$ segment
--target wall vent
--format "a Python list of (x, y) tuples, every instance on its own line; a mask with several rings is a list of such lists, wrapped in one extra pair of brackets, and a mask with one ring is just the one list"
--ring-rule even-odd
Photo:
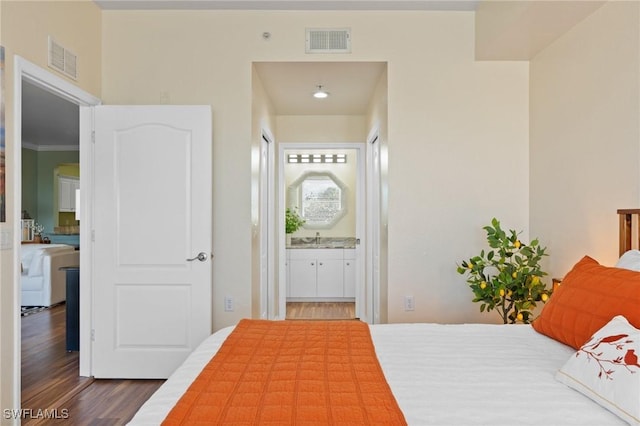
[(77, 55), (56, 42), (52, 37), (49, 37), (48, 62), (49, 67), (54, 69), (75, 80), (77, 80)]
[(350, 29), (346, 28), (338, 29), (328, 29), (308, 28), (306, 31), (306, 53), (351, 53), (351, 40)]

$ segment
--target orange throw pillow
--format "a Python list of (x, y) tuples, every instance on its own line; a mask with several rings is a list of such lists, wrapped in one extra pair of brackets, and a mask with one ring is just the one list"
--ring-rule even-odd
[(595, 260), (585, 255), (570, 271), (544, 307), (540, 315), (532, 324), (534, 329), (540, 333), (578, 349), (615, 316), (623, 314), (635, 328), (640, 328), (640, 272), (601, 265)]

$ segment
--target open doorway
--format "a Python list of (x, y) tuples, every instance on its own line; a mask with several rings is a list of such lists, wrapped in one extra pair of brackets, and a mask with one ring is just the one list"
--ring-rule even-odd
[(79, 267), (79, 223), (76, 216), (76, 193), (80, 180), (79, 153), (79, 106), (26, 80), (22, 80), (22, 114), (21, 133), (22, 168), (21, 239), (20, 251), (21, 267), (21, 368), (21, 403), (23, 408), (30, 409), (48, 405), (41, 392), (43, 388), (51, 389), (55, 395), (65, 394), (88, 379), (79, 377), (69, 380), (69, 371), (78, 371), (77, 333), (67, 338), (72, 325), (67, 323), (78, 304), (69, 303), (70, 298), (66, 282), (66, 268)]
[[(287, 319), (351, 319), (360, 317), (360, 306), (363, 301), (364, 288), (363, 279), (364, 262), (362, 254), (364, 227), (363, 191), (364, 171), (362, 144), (287, 144), (280, 149), (280, 179), (281, 211), (287, 212), (282, 238), (284, 251), (281, 255), (284, 280), (280, 279), (280, 305)], [(290, 226), (297, 221), (300, 226)]]
[[(381, 130), (386, 145), (387, 64), (383, 62), (306, 62), (256, 62), (252, 63), (254, 140), (256, 149), (260, 139), (259, 128), (266, 125), (274, 130), (278, 148), (277, 165), (279, 174), (275, 186), (278, 199), (271, 211), (276, 219), (276, 239), (274, 249), (277, 253), (276, 288), (266, 295), (270, 308), (275, 304), (273, 318), (284, 319), (286, 315), (287, 291), (287, 254), (285, 228), (285, 190), (282, 174), (284, 158), (283, 149), (305, 147), (309, 149), (363, 147), (358, 160), (363, 162), (362, 173), (365, 168), (364, 142), (367, 138), (368, 129), (376, 128)], [(370, 266), (371, 262), (371, 246), (363, 241), (372, 233), (364, 229), (381, 225), (372, 221), (364, 214), (365, 208), (362, 200), (362, 219), (359, 223), (363, 228), (358, 233), (361, 244), (356, 247), (363, 254), (358, 259), (359, 286), (356, 292), (357, 303), (355, 316), (366, 322), (377, 322), (384, 319), (379, 315), (374, 315), (373, 304), (377, 302), (384, 303), (384, 297), (372, 298)], [(253, 286), (255, 299), (261, 306), (260, 314), (264, 311), (266, 285), (259, 286)], [(255, 260), (253, 267), (258, 271), (260, 259), (254, 246)], [(314, 96), (320, 85), (327, 95), (321, 98)], [(365, 198), (365, 179), (358, 181), (364, 187), (357, 193)], [(254, 204), (257, 212), (260, 198), (256, 196)], [(314, 237), (317, 231), (322, 238), (322, 231), (316, 230), (309, 236)], [(255, 218), (257, 226), (265, 226), (263, 222), (259, 224)]]
[[(14, 104), (13, 138), (15, 143), (14, 158), (16, 180), (14, 180), (13, 193), (15, 194), (14, 217), (21, 218), (23, 207), (23, 144), (29, 142), (23, 140), (23, 113), (25, 119), (29, 119), (29, 111), (23, 111), (23, 92), (36, 91), (43, 91), (56, 98), (54, 102), (63, 102), (71, 109), (76, 110), (75, 124), (77, 128), (68, 130), (82, 135), (82, 109), (77, 107), (98, 105), (101, 101), (78, 87), (19, 57), (15, 57)], [(14, 375), (13, 380), (13, 401), (21, 401), (22, 347), (22, 332), (20, 327), (14, 327), (13, 342)], [(22, 287), (21, 283), (22, 267), (21, 250), (17, 248), (14, 252), (14, 265), (16, 265), (13, 282), (14, 296), (14, 312), (16, 317), (20, 316), (22, 301)], [(90, 147), (88, 141), (84, 141), (80, 138), (78, 147), (76, 164), (89, 171), (90, 157)], [(83, 374), (83, 357), (85, 375), (87, 375), (90, 356), (90, 346), (87, 338), (83, 346), (81, 337), (81, 347), (87, 348), (86, 354), (80, 353), (78, 363), (75, 368), (79, 376)], [(21, 248), (23, 238), (21, 221), (16, 220), (14, 227), (14, 247)], [(83, 184), (83, 190), (87, 196), (83, 196), (82, 207), (89, 205), (88, 190), (91, 186)], [(77, 245), (81, 245), (81, 241), (89, 241), (85, 232), (79, 232), (77, 239)], [(89, 229), (89, 225), (86, 220), (80, 220), (79, 230)], [(53, 226), (57, 219), (51, 216), (51, 231), (55, 231)], [(79, 252), (78, 258), (80, 265), (86, 264)], [(86, 207), (81, 219), (89, 217)], [(85, 274), (90, 272), (88, 263)], [(53, 206), (44, 210), (51, 210), (53, 216)], [(59, 225), (61, 220), (58, 216), (57, 220)], [(90, 318), (85, 312), (84, 318)], [(51, 185), (53, 186), (53, 175)]]

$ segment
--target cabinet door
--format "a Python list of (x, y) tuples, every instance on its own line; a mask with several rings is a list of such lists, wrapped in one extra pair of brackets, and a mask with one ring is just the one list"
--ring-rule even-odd
[(71, 180), (66, 178), (60, 177), (58, 180), (59, 183), (58, 188), (58, 193), (59, 199), (58, 206), (58, 210), (62, 212), (71, 212), (71, 190), (72, 184)]
[(290, 259), (289, 262), (290, 277), (289, 279), (290, 297), (316, 297), (316, 259)]
[(290, 278), (291, 274), (290, 269), (290, 250), (287, 249), (286, 252), (285, 271), (286, 269), (286, 296), (287, 298), (291, 297), (291, 293)]
[(58, 177), (58, 210), (62, 212), (75, 212), (75, 190), (79, 188), (79, 180), (71, 178), (63, 177)]
[(343, 285), (344, 281), (343, 270), (343, 259), (318, 259), (317, 280), (317, 297), (343, 297)]
[(355, 297), (356, 268), (356, 259), (344, 259), (344, 297), (348, 297), (352, 298)]

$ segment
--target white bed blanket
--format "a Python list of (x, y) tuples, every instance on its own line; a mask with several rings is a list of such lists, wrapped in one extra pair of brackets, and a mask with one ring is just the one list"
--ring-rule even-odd
[[(387, 324), (371, 326), (371, 333), (380, 362), (390, 386), (409, 425), (565, 425), (596, 426), (625, 424), (622, 420), (584, 396), (556, 381), (554, 375), (574, 352), (572, 348), (541, 335), (527, 325), (496, 325), (476, 324), (454, 325), (422, 324)], [(219, 331), (208, 338), (143, 406), (129, 424), (134, 425), (158, 425), (231, 331), (230, 327)]]

